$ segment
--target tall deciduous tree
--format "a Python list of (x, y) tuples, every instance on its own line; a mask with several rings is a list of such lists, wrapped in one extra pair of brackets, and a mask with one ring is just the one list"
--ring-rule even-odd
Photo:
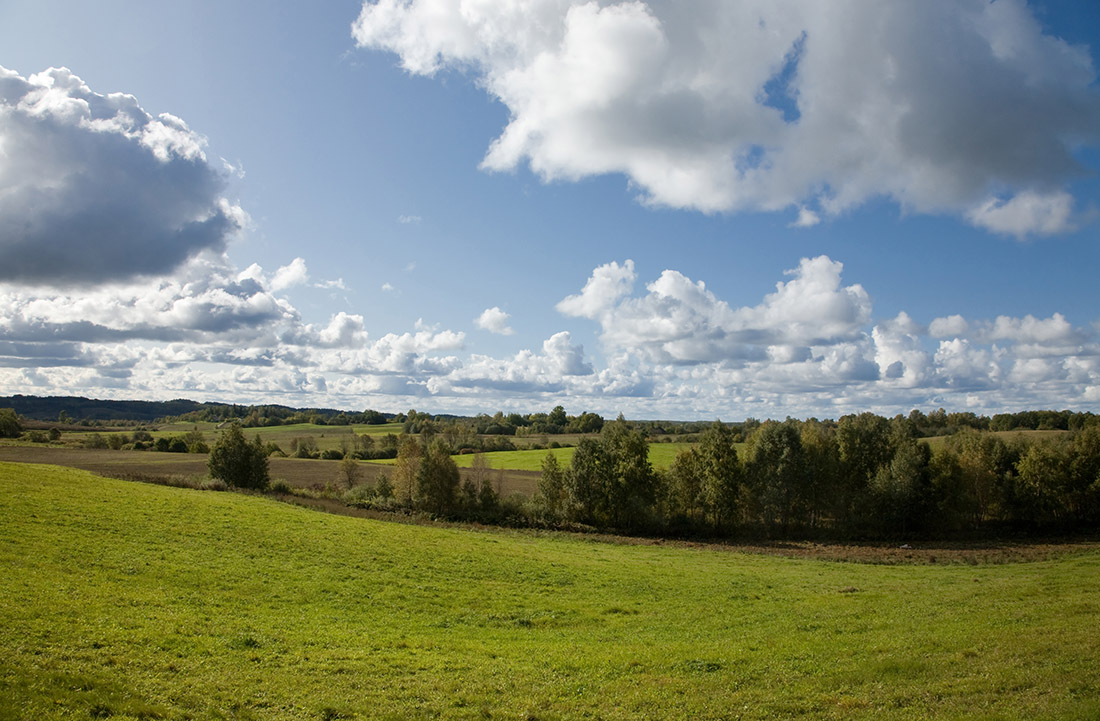
[(806, 478), (801, 437), (796, 421), (789, 419), (784, 422), (767, 421), (756, 430), (750, 440), (749, 474), (764, 523), (770, 527), (778, 524), (785, 533), (792, 523), (804, 521), (804, 483)]
[(611, 462), (611, 472), (607, 480), (605, 502), (607, 515), (615, 525), (634, 526), (644, 522), (652, 510), (656, 496), (656, 477), (648, 458), (648, 443), (644, 434), (630, 426), (620, 414), (616, 421), (603, 425), (600, 442)]
[(412, 505), (416, 482), (423, 454), (423, 449), (415, 437), (403, 435), (398, 444), (393, 476), (394, 494), (397, 502), (407, 506)]
[(444, 443), (438, 441), (432, 443), (421, 459), (416, 476), (416, 502), (419, 507), (440, 515), (445, 515), (455, 507), (456, 493), (459, 487), (460, 476), (456, 463), (451, 457)]
[(541, 473), (538, 483), (538, 491), (548, 515), (552, 518), (559, 518), (564, 516), (565, 506), (567, 498), (566, 491), (566, 474), (552, 452), (548, 452), (541, 463)]
[(593, 438), (582, 438), (575, 448), (569, 470), (566, 475), (566, 486), (570, 507), (570, 514), (573, 518), (587, 523), (602, 522), (606, 504), (607, 490), (614, 472), (614, 468), (612, 460), (601, 443)]
[(733, 430), (719, 421), (717, 421), (703, 432), (699, 444), (700, 467), (702, 472), (700, 495), (706, 514), (717, 529), (733, 522), (736, 516), (738, 498), (742, 484), (742, 469), (735, 446)]

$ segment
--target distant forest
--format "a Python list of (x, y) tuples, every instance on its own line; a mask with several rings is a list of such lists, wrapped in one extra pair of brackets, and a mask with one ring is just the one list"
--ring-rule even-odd
[[(279, 405), (247, 405), (199, 402), (183, 399), (165, 401), (117, 400), (100, 400), (73, 396), (43, 397), (22, 395), (0, 397), (0, 407), (12, 408), (23, 418), (42, 421), (57, 421), (62, 414), (73, 422), (90, 421), (137, 421), (146, 423), (169, 420), (206, 421), (240, 420), (244, 426), (263, 425), (279, 425), (307, 422), (326, 424), (333, 418), (340, 417), (342, 424), (355, 423), (375, 424), (388, 422), (394, 415), (370, 411), (349, 414), (338, 409), (308, 408), (295, 408)], [(265, 419), (266, 423), (249, 423), (247, 420)]]

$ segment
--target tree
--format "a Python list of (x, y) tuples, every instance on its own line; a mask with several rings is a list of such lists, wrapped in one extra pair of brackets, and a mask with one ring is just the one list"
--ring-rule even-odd
[(14, 409), (10, 408), (0, 409), (0, 437), (5, 438), (18, 438), (22, 433), (22, 426)]
[(1001, 489), (1014, 464), (1012, 454), (1006, 445), (999, 437), (968, 428), (964, 428), (950, 438), (947, 445), (957, 456), (961, 488), (957, 500), (963, 502), (974, 526), (980, 526), (996, 509)]
[(552, 518), (559, 518), (563, 516), (564, 507), (566, 499), (566, 476), (557, 459), (552, 452), (548, 452), (541, 464), (541, 473), (538, 483), (538, 491), (545, 505), (547, 514)]
[(567, 422), (567, 417), (563, 406), (559, 405), (554, 407), (548, 415), (547, 422), (549, 425), (559, 429), (558, 432), (564, 428)]
[(349, 490), (356, 485), (360, 475), (360, 471), (358, 463), (356, 459), (350, 455), (343, 458), (339, 463), (337, 479)]
[(483, 453), (478, 452), (474, 454), (468, 478), (472, 480), (477, 490), (477, 502), (482, 511), (492, 511), (497, 507), (499, 499), (497, 493), (494, 489), (491, 476), (491, 465)]
[(880, 467), (870, 482), (870, 487), (876, 520), (881, 530), (888, 535), (906, 534), (922, 524), (931, 498), (931, 477), (930, 470), (931, 452), (928, 445), (913, 438), (900, 440), (891, 462)]
[(717, 421), (703, 432), (699, 445), (701, 480), (700, 497), (707, 515), (715, 527), (720, 527), (733, 520), (742, 482), (741, 466), (734, 443), (733, 431), (721, 421)]
[(804, 456), (800, 433), (796, 421), (789, 419), (784, 422), (767, 421), (756, 430), (750, 440), (750, 452), (749, 473), (764, 522), (768, 527), (778, 522), (785, 534), (792, 522), (803, 520), (805, 471), (804, 466)]
[(805, 490), (810, 525), (815, 527), (819, 524), (839, 482), (840, 465), (839, 454), (834, 428), (816, 419), (809, 419), (802, 424), (801, 432), (806, 476)]
[(697, 512), (701, 505), (704, 472), (702, 459), (698, 451), (693, 448), (689, 448), (678, 453), (666, 474), (667, 480), (668, 512), (671, 517), (683, 517), (691, 521), (697, 520)]
[(891, 460), (893, 453), (890, 441), (890, 425), (887, 419), (872, 413), (867, 412), (857, 415), (847, 415), (838, 420), (836, 436), (841, 472), (834, 499), (836, 519), (849, 525), (867, 509), (862, 506), (867, 497), (868, 484), (881, 467)]
[(565, 477), (565, 485), (570, 507), (569, 514), (577, 520), (590, 523), (597, 522), (605, 510), (607, 491), (614, 470), (612, 460), (601, 443), (593, 438), (582, 438), (575, 449), (569, 469)]
[(459, 486), (460, 476), (457, 466), (443, 443), (433, 442), (421, 459), (416, 476), (416, 502), (419, 507), (439, 515), (444, 515), (452, 510), (455, 503), (456, 492)]
[(611, 461), (612, 466), (606, 489), (607, 514), (616, 525), (637, 526), (651, 515), (656, 497), (656, 477), (648, 457), (648, 443), (644, 433), (631, 427), (620, 414), (616, 420), (603, 426), (600, 441)]
[(269, 483), (268, 460), (258, 435), (250, 444), (245, 438), (239, 425), (233, 423), (221, 436), (210, 453), (208, 464), (211, 477), (225, 481), (230, 486), (263, 490)]
[(423, 453), (423, 449), (415, 437), (405, 435), (401, 437), (400, 443), (397, 449), (395, 467), (393, 476), (394, 494), (399, 504), (412, 505), (415, 484)]

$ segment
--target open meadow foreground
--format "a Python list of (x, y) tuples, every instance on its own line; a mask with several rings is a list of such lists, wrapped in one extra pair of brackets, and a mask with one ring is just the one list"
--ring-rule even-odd
[(1088, 549), (1042, 561), (988, 565), (875, 565), (773, 557), (711, 549), (602, 543), (570, 535), (406, 525), (324, 514), (254, 496), (165, 487), (107, 479), (77, 469), (0, 463), (0, 719), (102, 718), (227, 719), (756, 719), (771, 718), (842, 719), (1094, 719), (1100, 716), (1100, 552)]

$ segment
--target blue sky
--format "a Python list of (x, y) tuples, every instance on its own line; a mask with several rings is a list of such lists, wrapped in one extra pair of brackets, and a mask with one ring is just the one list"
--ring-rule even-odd
[(834, 417), (863, 409), (892, 414), (915, 408), (995, 412), (1043, 407), (1100, 410), (1099, 226), (1100, 90), (1096, 81), (1100, 5), (1076, 2), (726, 3), (531, 1), (520, 12), (509, 2), (192, 3), (7, 1), (0, 12), (0, 261), (0, 393), (207, 400), (442, 412), (586, 410), (644, 418)]

